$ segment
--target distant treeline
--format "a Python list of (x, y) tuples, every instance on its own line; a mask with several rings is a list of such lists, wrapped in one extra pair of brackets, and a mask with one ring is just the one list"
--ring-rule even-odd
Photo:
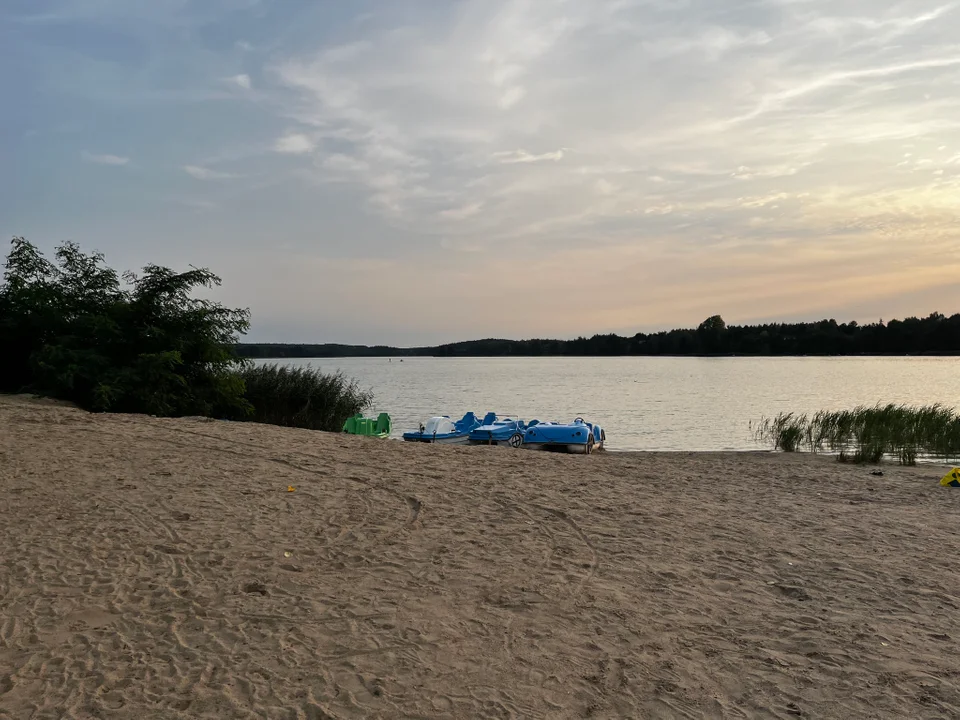
[(765, 356), (916, 355), (960, 355), (960, 313), (947, 317), (938, 312), (925, 317), (860, 325), (855, 321), (839, 325), (834, 319), (808, 323), (781, 323), (747, 326), (727, 326), (719, 315), (707, 319), (695, 329), (678, 329), (650, 334), (638, 333), (631, 337), (608, 334), (570, 340), (533, 339), (529, 340), (485, 339), (428, 347), (404, 348), (331, 344), (239, 344), (236, 350), (241, 357), (252, 358), (397, 357), (414, 356), (461, 357), (529, 356), (702, 356), (725, 355)]

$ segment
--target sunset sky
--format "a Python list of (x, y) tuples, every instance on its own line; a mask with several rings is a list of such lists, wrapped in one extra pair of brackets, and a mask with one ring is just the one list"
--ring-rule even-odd
[(156, 263), (208, 266), (225, 279), (218, 299), (253, 310), (251, 340), (417, 344), (487, 337), (559, 337), (692, 326), (718, 312), (730, 323), (824, 318), (871, 320), (960, 311), (960, 5), (924, 0), (391, 0), (4, 0), (0, 6), (0, 234), (24, 236), (46, 249), (66, 239), (103, 252), (119, 270)]

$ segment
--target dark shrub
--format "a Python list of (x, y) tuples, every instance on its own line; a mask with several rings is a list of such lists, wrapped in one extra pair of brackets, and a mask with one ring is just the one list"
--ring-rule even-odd
[(339, 432), (347, 418), (364, 410), (372, 401), (372, 394), (359, 388), (355, 382), (348, 380), (339, 373), (326, 375), (315, 369), (307, 367), (290, 367), (274, 365), (247, 365), (238, 372), (246, 387), (246, 398), (254, 408), (252, 415), (236, 419), (248, 419), (257, 422), (335, 432)]
[(242, 415), (252, 411), (243, 395), (243, 382), (235, 371), (241, 365), (232, 348), (249, 324), (249, 311), (230, 309), (192, 295), (195, 290), (219, 285), (220, 279), (208, 270), (194, 268), (182, 273), (151, 264), (139, 275), (125, 274), (126, 287), (100, 254), (85, 255), (71, 242), (56, 249), (56, 264), (49, 261), (31, 244), (22, 238), (14, 238), (0, 289), (0, 392), (28, 391), (69, 401), (92, 411), (134, 412), (168, 416), (225, 414)]

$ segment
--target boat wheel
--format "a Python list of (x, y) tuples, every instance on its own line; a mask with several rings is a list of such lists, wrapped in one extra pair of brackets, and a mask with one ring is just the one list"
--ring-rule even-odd
[(523, 436), (518, 432), (512, 435), (509, 439), (509, 445), (514, 448), (519, 448), (523, 443)]
[(586, 447), (586, 454), (591, 454), (594, 448), (595, 441), (592, 433), (588, 437)]

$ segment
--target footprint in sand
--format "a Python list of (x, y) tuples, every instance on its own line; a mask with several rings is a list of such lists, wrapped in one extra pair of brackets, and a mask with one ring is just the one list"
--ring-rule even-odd
[(259, 594), (263, 596), (269, 595), (266, 587), (263, 583), (255, 581), (245, 584), (242, 589), (244, 593), (251, 594)]

